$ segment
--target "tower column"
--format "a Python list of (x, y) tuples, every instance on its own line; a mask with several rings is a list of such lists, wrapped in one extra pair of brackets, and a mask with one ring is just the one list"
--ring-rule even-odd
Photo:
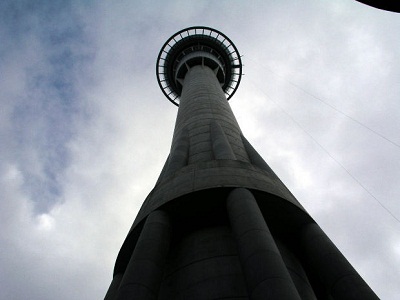
[(375, 300), (379, 299), (376, 295), (331, 241), (317, 224), (312, 223), (307, 225), (302, 229), (301, 236), (302, 244), (307, 260), (334, 299), (341, 300), (355, 300), (359, 299), (368, 300)]
[(146, 221), (126, 269), (117, 294), (116, 300), (141, 299), (139, 300), (157, 299), (160, 286), (163, 274), (165, 262), (168, 252), (170, 243), (171, 227), (168, 214), (160, 210), (156, 210), (149, 215)]
[(123, 275), (123, 274), (120, 273), (113, 275), (113, 279), (110, 285), (104, 300), (114, 300), (118, 291)]
[(297, 291), (278, 249), (254, 197), (249, 190), (242, 188), (235, 188), (229, 195), (227, 201), (227, 208), (232, 230), (238, 246), (239, 257), (243, 270), (246, 281), (250, 299), (298, 300), (301, 299)]

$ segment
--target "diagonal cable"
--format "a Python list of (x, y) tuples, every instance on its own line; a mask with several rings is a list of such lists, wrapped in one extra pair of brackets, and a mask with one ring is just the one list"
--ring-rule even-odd
[(319, 97), (306, 90), (293, 82), (287, 79), (283, 76), (277, 73), (270, 68), (270, 67), (263, 65), (265, 67), (273, 74), (281, 78), (288, 83), (298, 89), (304, 93), (317, 100), (329, 107), (338, 113), (346, 117), (359, 125), (364, 128), (370, 131), (376, 135), (390, 143), (398, 148), (400, 148), (400, 144), (396, 143), (370, 127), (362, 123), (353, 117), (343, 112), (331, 104)]
[(332, 159), (335, 162), (367, 193), (388, 213), (399, 223), (400, 223), (400, 219), (393, 214), (368, 188), (364, 185), (341, 163), (323, 146), (307, 131), (306, 131), (302, 125), (298, 122), (281, 106), (262, 90), (255, 84), (251, 80), (251, 82), (255, 88), (259, 90), (283, 112), (305, 133)]

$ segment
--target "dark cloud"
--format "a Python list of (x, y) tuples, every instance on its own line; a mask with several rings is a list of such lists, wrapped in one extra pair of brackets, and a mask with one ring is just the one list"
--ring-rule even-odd
[(68, 164), (70, 159), (66, 144), (73, 134), (74, 129), (72, 125), (76, 114), (79, 114), (79, 98), (76, 91), (76, 80), (84, 80), (85, 68), (90, 61), (92, 55), (85, 46), (88, 42), (80, 20), (73, 8), (61, 1), (49, 3), (15, 1), (3, 3), (2, 20), (4, 30), (2, 40), (7, 42), (2, 57), (6, 68), (13, 69), (20, 73), (20, 78), (15, 82), (17, 93), (8, 95), (9, 111), (6, 117), (13, 128), (13, 134), (6, 136), (7, 144), (15, 148), (9, 153), (22, 171), (24, 179), (23, 188), (35, 204), (35, 211), (40, 212), (47, 212), (62, 195), (62, 189), (59, 176)]

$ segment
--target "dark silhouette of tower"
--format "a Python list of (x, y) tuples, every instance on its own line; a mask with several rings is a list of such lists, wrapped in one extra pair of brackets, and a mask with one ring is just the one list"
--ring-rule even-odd
[(144, 202), (120, 251), (115, 266), (113, 280), (106, 296), (106, 300), (137, 299), (308, 299), (379, 299), (246, 139), (243, 135), (227, 101), (235, 92), (240, 82), (242, 71), (241, 58), (234, 44), (222, 32), (206, 27), (191, 27), (178, 32), (165, 43), (158, 57), (156, 71), (159, 84), (166, 97), (179, 108), (170, 153), (156, 184)]
[(400, 12), (400, 3), (397, 1), (390, 1), (372, 0), (355, 0), (357, 1), (370, 6), (373, 7), (383, 10), (395, 12)]

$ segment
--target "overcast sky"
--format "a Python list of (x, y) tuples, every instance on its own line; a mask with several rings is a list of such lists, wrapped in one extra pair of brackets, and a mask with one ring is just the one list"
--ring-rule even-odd
[(141, 204), (154, 185), (169, 151), (177, 108), (164, 98), (155, 79), (155, 64), (159, 49), (168, 38), (178, 30), (195, 25), (210, 26), (225, 33), (235, 44), (243, 56), (244, 74), (241, 85), (230, 102), (244, 134), (377, 294), (383, 299), (400, 299), (400, 221), (400, 152), (400, 15), (372, 8), (352, 0), (260, 1), (23, 1), (2, 0), (0, 4), (0, 299), (61, 300), (103, 298), (110, 283), (116, 256)]

